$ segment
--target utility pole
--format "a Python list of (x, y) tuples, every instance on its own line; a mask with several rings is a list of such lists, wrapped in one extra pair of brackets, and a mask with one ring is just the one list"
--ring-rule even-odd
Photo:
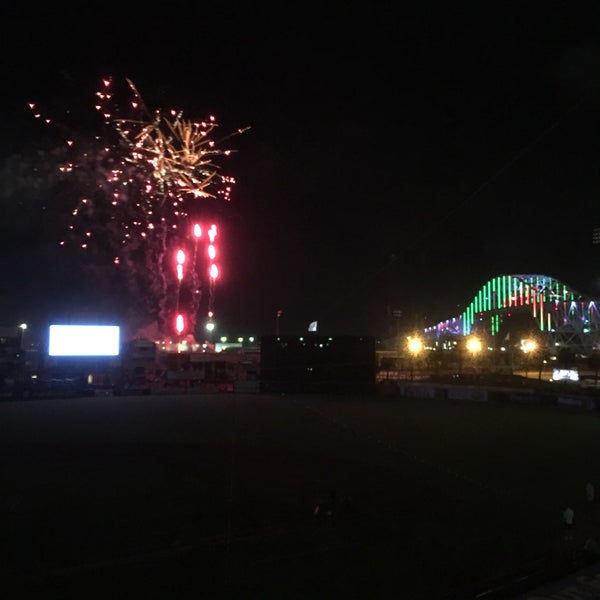
[(396, 368), (398, 379), (400, 374), (401, 368), (400, 370), (401, 348), (400, 325), (400, 321), (403, 313), (402, 310), (392, 310), (391, 313), (396, 321)]

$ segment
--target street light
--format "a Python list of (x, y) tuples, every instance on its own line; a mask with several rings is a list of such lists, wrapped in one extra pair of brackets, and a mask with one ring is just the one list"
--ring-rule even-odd
[(412, 382), (414, 379), (414, 364), (417, 357), (421, 352), (423, 348), (423, 343), (421, 339), (417, 337), (408, 337), (408, 349), (411, 355), (411, 363), (410, 378)]
[(537, 349), (537, 344), (535, 340), (529, 338), (527, 339), (522, 339), (521, 342), (520, 348), (524, 354), (525, 358), (525, 377), (528, 378), (529, 357), (534, 354)]
[(468, 338), (466, 345), (467, 349), (471, 354), (475, 355), (480, 352), (482, 348), (482, 344), (480, 340), (476, 337), (472, 336), (472, 337)]
[(21, 343), (20, 341), (21, 350), (26, 351), (25, 344), (25, 331), (26, 331), (28, 327), (26, 323), (22, 323), (18, 326), (21, 330)]
[(471, 355), (473, 360), (475, 371), (477, 370), (477, 357), (480, 353), (482, 349), (482, 343), (480, 339), (475, 336), (472, 336), (467, 339), (466, 346), (467, 350)]

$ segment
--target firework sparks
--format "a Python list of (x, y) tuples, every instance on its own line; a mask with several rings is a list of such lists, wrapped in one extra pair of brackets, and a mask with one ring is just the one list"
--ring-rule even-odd
[[(112, 95), (106, 91), (98, 93), (99, 103), (96, 107), (108, 121), (112, 123), (131, 152), (124, 160), (148, 172), (146, 192), (149, 196), (160, 197), (162, 203), (169, 200), (180, 201), (186, 194), (195, 197), (213, 197), (217, 195), (229, 201), (233, 178), (219, 174), (219, 166), (214, 163), (214, 157), (218, 155), (228, 156), (232, 150), (220, 148), (220, 143), (232, 136), (216, 141), (210, 136), (218, 125), (212, 115), (206, 121), (196, 122), (184, 119), (181, 111), (170, 110), (166, 116), (161, 110), (149, 111), (133, 83), (127, 80), (133, 95), (132, 108), (140, 115), (136, 118), (113, 118), (104, 103), (111, 100)], [(246, 128), (237, 130), (233, 135), (244, 132)], [(104, 80), (105, 87), (110, 87), (110, 81)]]
[[(148, 312), (166, 335), (179, 328), (172, 325), (187, 299), (185, 320), (187, 333), (194, 333), (200, 304), (203, 279), (208, 279), (208, 319), (214, 315), (214, 288), (218, 270), (215, 260), (214, 237), (217, 225), (207, 222), (205, 226), (211, 235), (205, 263), (199, 258), (197, 229), (190, 222), (192, 215), (196, 226), (203, 213), (203, 201), (211, 200), (229, 202), (235, 179), (221, 173), (217, 158), (230, 156), (233, 150), (223, 146), (225, 142), (250, 128), (242, 128), (220, 138), (215, 137), (219, 126), (213, 116), (197, 121), (185, 118), (181, 110), (149, 110), (132, 81), (126, 79), (129, 96), (127, 114), (122, 114), (112, 89), (112, 80), (105, 79), (95, 97), (95, 108), (101, 119), (103, 133), (87, 135), (94, 141), (85, 143), (76, 131), (65, 140), (66, 158), (59, 166), (60, 173), (73, 177), (84, 191), (71, 211), (69, 230), (79, 246), (89, 252), (94, 244), (111, 248), (110, 263), (127, 270), (126, 279), (132, 292), (150, 300)], [(193, 255), (192, 271), (185, 276), (182, 262), (174, 272), (171, 259), (176, 249)], [(34, 104), (29, 104), (36, 118), (53, 125), (55, 120), (43, 115)]]

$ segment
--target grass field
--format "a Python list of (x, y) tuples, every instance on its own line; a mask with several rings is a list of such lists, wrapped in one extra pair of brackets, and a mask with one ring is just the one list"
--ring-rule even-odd
[[(323, 598), (328, 597), (429, 599), (474, 598), (523, 574), (560, 575), (573, 550), (564, 540), (561, 516), (566, 502), (576, 510), (576, 550), (588, 535), (600, 535), (600, 514), (585, 499), (585, 483), (591, 480), (600, 491), (600, 422), (597, 414), (546, 407), (373, 396), (212, 394), (12, 401), (0, 403), (0, 461), (2, 476), (0, 511), (3, 580), (44, 598)], [(332, 518), (313, 515), (316, 504), (335, 490), (337, 502)], [(511, 597), (508, 588), (486, 598)]]

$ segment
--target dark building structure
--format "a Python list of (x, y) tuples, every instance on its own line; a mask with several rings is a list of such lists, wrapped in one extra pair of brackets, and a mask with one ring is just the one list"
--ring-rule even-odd
[(260, 361), (260, 390), (264, 392), (337, 392), (368, 393), (374, 390), (376, 379), (377, 363), (375, 338), (370, 336), (355, 336), (343, 335), (325, 336), (310, 333), (306, 335), (292, 336), (266, 336), (261, 338)]

